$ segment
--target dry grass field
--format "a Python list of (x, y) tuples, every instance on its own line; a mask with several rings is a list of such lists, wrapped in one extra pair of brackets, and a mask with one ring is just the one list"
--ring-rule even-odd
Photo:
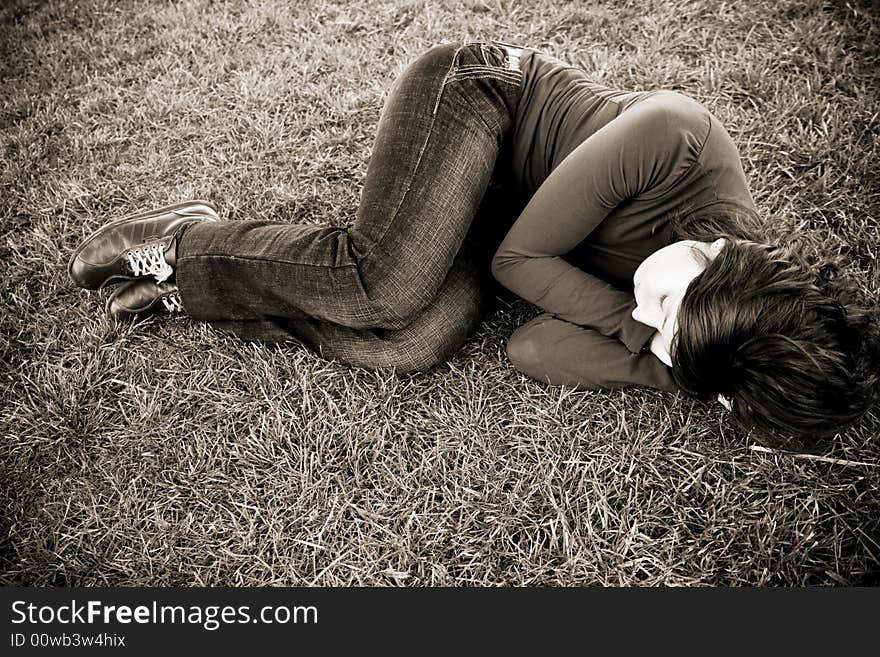
[(295, 343), (279, 346), (246, 343), (184, 318), (119, 327), (103, 314), (105, 292), (87, 293), (71, 286), (64, 265), (82, 237), (113, 217), (186, 199), (210, 198), (225, 219), (271, 218), (289, 222), (346, 223), (353, 218), (382, 102), (396, 73), (438, 41), (494, 39), (536, 47), (585, 68), (596, 81), (629, 89), (673, 89), (695, 96), (720, 118), (737, 142), (770, 238), (831, 254), (877, 307), (880, 186), (879, 9), (871, 1), (555, 0), (247, 0), (171, 2), (122, 0), (10, 0), (0, 5), (0, 287), (0, 388), (0, 583), (39, 585), (676, 585), (852, 585), (880, 583), (880, 417), (875, 409), (818, 458), (760, 448), (730, 425), (722, 406), (642, 388), (600, 393), (551, 388), (518, 375), (504, 355), (507, 335), (538, 311), (521, 302), (503, 303), (451, 362), (416, 376), (358, 370), (322, 360)]

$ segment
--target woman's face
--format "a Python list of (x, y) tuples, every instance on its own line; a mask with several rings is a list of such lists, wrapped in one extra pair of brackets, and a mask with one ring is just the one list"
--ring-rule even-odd
[(677, 329), (677, 316), (679, 307), (690, 282), (705, 269), (707, 262), (715, 257), (726, 242), (723, 238), (711, 243), (685, 240), (672, 243), (653, 253), (641, 263), (634, 275), (634, 293), (637, 304), (631, 316), (639, 322), (655, 328), (659, 334), (658, 339), (652, 342), (652, 351), (671, 368), (671, 343)]

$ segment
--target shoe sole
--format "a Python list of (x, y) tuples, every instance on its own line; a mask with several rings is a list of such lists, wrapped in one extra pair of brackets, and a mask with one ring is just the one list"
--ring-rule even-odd
[[(103, 225), (83, 239), (69, 259), (67, 269), (69, 279), (73, 279), (72, 269), (75, 261), (87, 244), (100, 233), (136, 220), (147, 219), (181, 209), (194, 206), (205, 206), (213, 213), (213, 217), (205, 216), (205, 221), (219, 221), (216, 211), (212, 203), (204, 200), (191, 200), (181, 202), (145, 212), (126, 216)], [(96, 289), (102, 289), (109, 283), (109, 279)]]

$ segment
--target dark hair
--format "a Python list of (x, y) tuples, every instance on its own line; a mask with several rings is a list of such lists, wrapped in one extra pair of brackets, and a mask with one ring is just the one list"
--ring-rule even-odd
[(702, 397), (722, 395), (733, 401), (732, 412), (745, 428), (759, 428), (770, 433), (756, 439), (780, 445), (818, 446), (833, 433), (858, 420), (872, 406), (877, 394), (880, 366), (880, 334), (874, 317), (859, 306), (843, 302), (848, 289), (831, 285), (803, 258), (790, 249), (754, 241), (754, 231), (737, 216), (723, 215), (678, 217), (673, 220), (673, 238), (711, 241), (719, 237), (729, 238), (725, 247), (688, 286), (678, 312), (678, 330), (672, 346), (673, 376), (682, 389)]
[(691, 240), (710, 242), (722, 237), (732, 240), (744, 240), (759, 241), (762, 233), (759, 217), (756, 213), (739, 205), (723, 202), (714, 204), (709, 208), (696, 208), (686, 205), (677, 209), (670, 213), (668, 221), (672, 241)]

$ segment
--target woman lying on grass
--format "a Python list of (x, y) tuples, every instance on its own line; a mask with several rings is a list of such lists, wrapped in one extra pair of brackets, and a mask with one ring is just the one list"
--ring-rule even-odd
[[(347, 228), (262, 221), (221, 221), (207, 201), (188, 202), (117, 220), (94, 232), (73, 254), (68, 272), (78, 285), (92, 289), (126, 280), (107, 301), (111, 315), (135, 319), (160, 310), (181, 311), (252, 340), (299, 340), (325, 356), (367, 368), (392, 367), (402, 372), (425, 369), (449, 357), (474, 331), (493, 295), (489, 270), (502, 285), (545, 311), (512, 334), (507, 353), (517, 369), (539, 380), (591, 389), (641, 385), (719, 398), (742, 423), (787, 435), (825, 436), (855, 421), (871, 406), (877, 387), (880, 347), (876, 323), (864, 311), (843, 305), (835, 292), (821, 288), (812, 272), (784, 248), (761, 243), (754, 232), (755, 209), (735, 144), (716, 118), (694, 100), (673, 92), (624, 92), (590, 82), (586, 73), (536, 51), (490, 42), (436, 46), (413, 63), (395, 82), (383, 110), (356, 220)], [(521, 211), (512, 226), (481, 203), (490, 188), (500, 188)], [(502, 228), (500, 246), (488, 236)]]

